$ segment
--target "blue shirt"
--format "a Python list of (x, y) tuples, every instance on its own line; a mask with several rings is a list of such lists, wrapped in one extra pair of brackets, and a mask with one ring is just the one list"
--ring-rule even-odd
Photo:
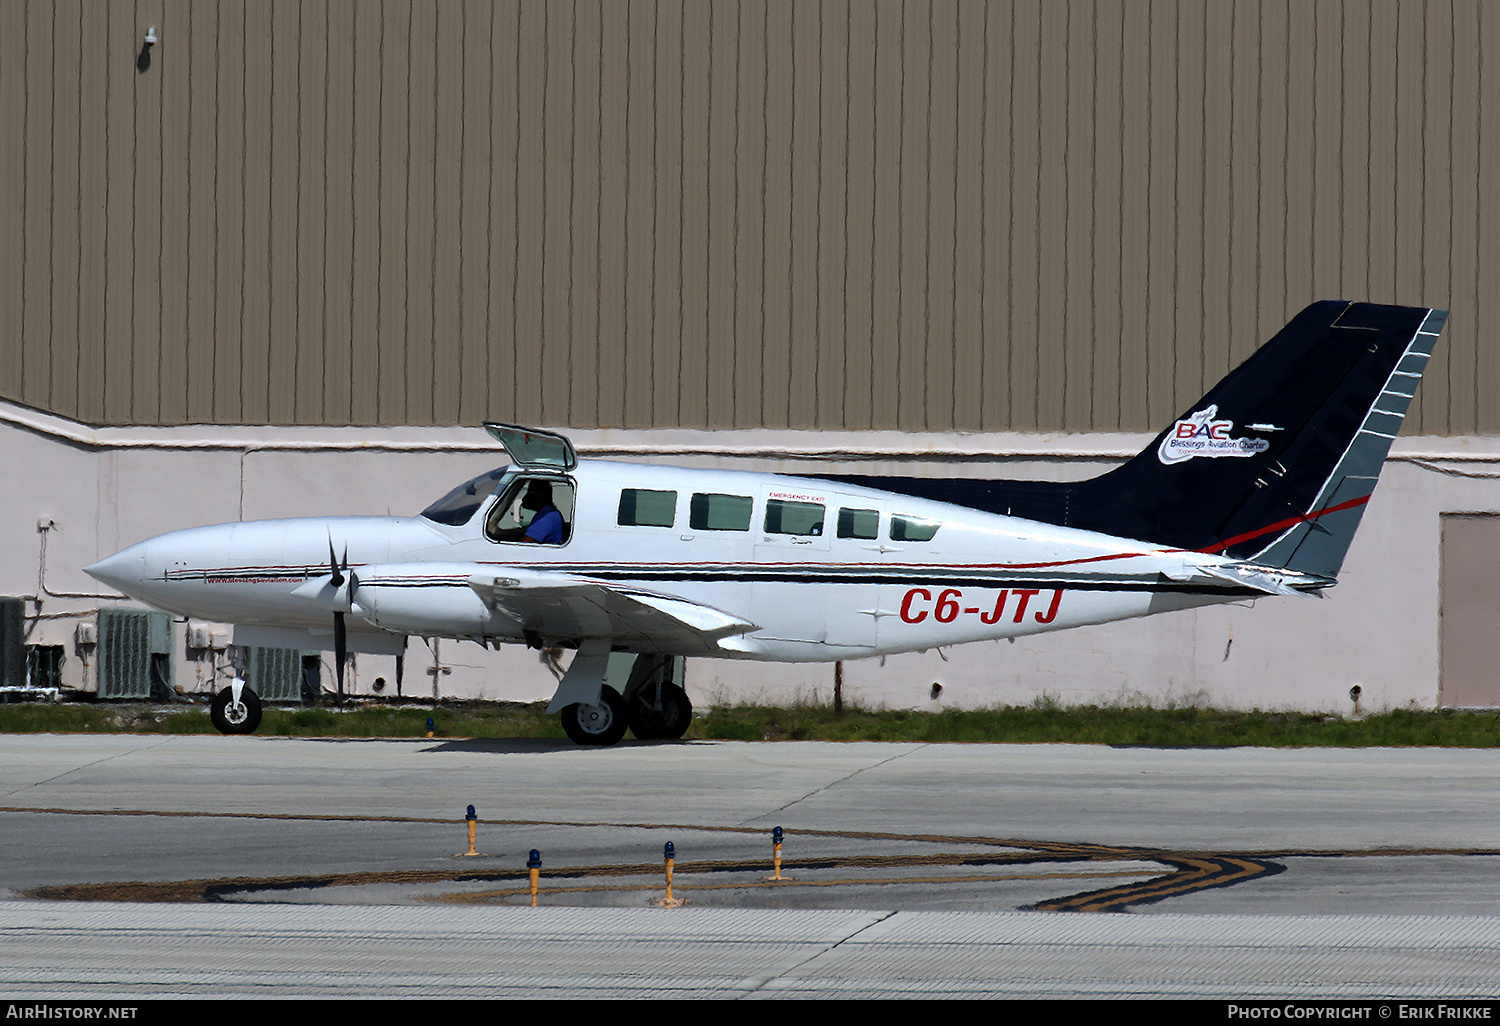
[(525, 536), (534, 542), (548, 544), (561, 544), (563, 539), (563, 520), (559, 511), (550, 504), (538, 512), (526, 529)]

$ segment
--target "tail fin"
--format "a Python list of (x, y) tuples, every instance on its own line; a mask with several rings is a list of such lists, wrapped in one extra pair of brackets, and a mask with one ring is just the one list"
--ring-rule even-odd
[(1091, 499), (1101, 530), (1107, 520), (1115, 533), (1329, 578), (1336, 576), (1444, 323), (1445, 311), (1329, 301), (1314, 303), (1160, 434), (1149, 448), (1119, 469), (1086, 483), (1077, 500)]
[(1186, 550), (1212, 553), (1328, 579), (1335, 578), (1445, 320), (1446, 311), (1323, 300), (1308, 307), (1125, 465), (1092, 480), (1074, 483), (868, 478), (837, 478), (996, 513), (1089, 530)]

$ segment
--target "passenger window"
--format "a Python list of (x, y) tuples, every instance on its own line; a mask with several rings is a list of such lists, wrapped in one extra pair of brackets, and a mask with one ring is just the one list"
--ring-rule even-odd
[(621, 490), (617, 523), (623, 526), (673, 527), (677, 495), (675, 491), (632, 489)]
[(923, 542), (931, 540), (941, 525), (938, 521), (902, 515), (893, 515), (891, 519), (890, 538), (896, 541)]
[(837, 537), (842, 538), (863, 539), (872, 540), (878, 538), (879, 513), (875, 510), (851, 509), (840, 509), (838, 514)]
[(770, 499), (767, 503), (764, 523), (766, 533), (802, 536), (818, 536), (822, 535), (826, 509), (822, 504), (786, 500)]
[(751, 497), (719, 494), (693, 494), (690, 504), (690, 527), (695, 530), (749, 531), (753, 503)]

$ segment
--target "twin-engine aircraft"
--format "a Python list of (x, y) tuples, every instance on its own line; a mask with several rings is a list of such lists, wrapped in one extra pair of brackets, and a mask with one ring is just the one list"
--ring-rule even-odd
[[(514, 462), (464, 483), (415, 517), (340, 517), (233, 523), (179, 531), (141, 542), (86, 569), (93, 577), (161, 610), (236, 625), (235, 643), (335, 651), (341, 693), (347, 651), (400, 654), (409, 635), (576, 649), (549, 707), (576, 743), (610, 745), (629, 727), (638, 738), (680, 738), (692, 712), (677, 671), (682, 657), (707, 656), (793, 662), (855, 659), (1054, 630), (1260, 596), (1316, 593), (1332, 585), (1447, 315), (1442, 311), (1324, 300), (1309, 307), (1127, 463), (1095, 479), (1071, 483), (838, 476), (803, 477), (580, 460), (565, 436), (496, 422), (485, 425)], [(261, 718), (257, 696), (239, 681), (216, 696), (211, 712), (219, 730), (246, 734)], [(636, 654), (628, 680), (607, 677), (610, 653)]]

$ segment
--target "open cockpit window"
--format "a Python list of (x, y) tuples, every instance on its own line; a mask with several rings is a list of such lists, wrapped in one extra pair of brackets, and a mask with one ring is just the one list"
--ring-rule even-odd
[(510, 468), (503, 466), (462, 484), (422, 511), (421, 515), (438, 523), (450, 526), (464, 526), (496, 489)]
[(510, 480), (486, 518), (485, 533), (490, 540), (500, 542), (523, 542), (554, 545), (565, 544), (572, 535), (576, 490), (573, 481), (564, 477), (519, 474)]
[(485, 421), (485, 429), (505, 448), (517, 465), (526, 470), (552, 469), (557, 470), (573, 470), (577, 465), (577, 455), (571, 443), (565, 436), (554, 433), (526, 427)]

